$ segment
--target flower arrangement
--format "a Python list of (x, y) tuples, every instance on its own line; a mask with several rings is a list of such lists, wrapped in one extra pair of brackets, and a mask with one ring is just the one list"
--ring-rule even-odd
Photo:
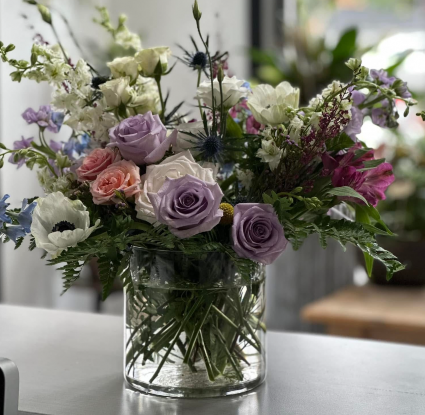
[[(128, 40), (128, 56), (117, 58), (107, 64), (111, 73), (102, 76), (84, 59), (73, 62), (60, 41), (53, 46), (41, 41), (32, 46), (30, 61), (11, 59), (14, 46), (0, 43), (0, 57), (13, 68), (12, 81), (19, 81), (23, 78), (49, 83), (53, 88), (52, 103), (37, 110), (27, 109), (22, 117), (38, 129), (38, 140), (23, 137), (11, 150), (0, 144), (0, 168), (6, 157), (19, 168), (24, 164), (31, 169), (35, 168), (45, 195), (23, 202), (22, 208), (10, 209), (5, 195), (0, 201), (0, 236), (4, 241), (13, 240), (18, 247), (27, 234), (31, 237), (30, 249), (41, 248), (49, 255), (49, 265), (62, 264), (65, 291), (77, 279), (83, 266), (94, 258), (98, 261), (104, 299), (108, 295), (115, 278), (120, 278), (128, 290), (132, 287), (129, 264), (135, 247), (151, 250), (163, 250), (200, 258), (213, 252), (228, 258), (243, 278), (249, 279), (258, 264), (271, 265), (290, 243), (296, 250), (310, 234), (318, 234), (324, 249), (330, 237), (342, 244), (352, 243), (364, 251), (369, 272), (375, 258), (386, 266), (389, 278), (404, 267), (396, 257), (376, 244), (375, 234), (392, 235), (375, 208), (394, 179), (391, 165), (383, 159), (375, 159), (374, 152), (357, 139), (364, 117), (369, 116), (382, 128), (396, 128), (398, 115), (395, 100), (406, 103), (405, 116), (414, 102), (404, 82), (379, 71), (366, 69), (358, 59), (350, 59), (346, 64), (352, 73), (352, 80), (345, 84), (335, 80), (305, 106), (299, 107), (300, 90), (283, 81), (275, 88), (268, 85), (251, 86), (248, 82), (227, 75), (227, 53), (211, 53), (208, 39), (201, 32), (201, 13), (195, 0), (193, 13), (202, 47), (192, 52), (185, 50), (181, 59), (197, 76), (195, 82), (197, 115), (189, 121), (181, 111), (183, 102), (171, 110), (161, 88), (162, 79), (172, 71), (169, 47), (142, 49), (140, 40), (126, 28), (124, 17), (115, 28), (103, 7), (99, 23), (124, 44)], [(213, 345), (201, 345), (199, 350), (209, 369), (210, 378), (214, 379), (225, 365), (214, 363)], [(65, 127), (71, 132), (68, 142), (47, 141), (46, 132), (55, 133)], [(238, 374), (238, 362), (244, 359), (241, 350), (225, 350), (227, 359)], [(26, 2), (37, 6), (44, 21), (54, 28), (50, 9), (34, 1)], [(249, 325), (231, 335), (252, 336), (247, 342), (256, 343)], [(203, 298), (192, 305), (210, 310), (212, 300)], [(341, 205), (355, 213), (355, 221), (350, 221), (339, 209)], [(220, 330), (216, 340), (220, 345), (224, 337)], [(169, 345), (171, 338), (164, 335), (163, 344)], [(184, 362), (191, 362), (189, 350)], [(216, 307), (221, 318), (228, 318)]]

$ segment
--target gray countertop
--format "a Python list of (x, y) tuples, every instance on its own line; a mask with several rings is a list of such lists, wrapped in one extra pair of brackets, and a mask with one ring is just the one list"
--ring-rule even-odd
[(168, 415), (213, 415), (255, 415), (425, 415), (425, 348), (412, 346), (321, 336), (270, 332), (268, 336), (268, 376), (265, 384), (244, 396), (198, 400), (157, 398), (127, 391), (123, 383), (122, 372), (122, 319), (117, 317), (1, 305), (0, 310), (0, 355), (15, 361), (20, 371), (20, 414), (67, 415), (121, 415), (125, 414)]

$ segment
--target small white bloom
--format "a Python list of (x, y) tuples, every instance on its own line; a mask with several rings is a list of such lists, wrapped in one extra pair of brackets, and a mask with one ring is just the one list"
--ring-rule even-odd
[[(229, 109), (238, 103), (240, 100), (248, 95), (248, 89), (242, 86), (245, 82), (245, 81), (237, 79), (236, 76), (230, 77), (225, 76), (222, 82), (223, 104), (225, 108)], [(213, 101), (211, 90), (211, 80), (206, 80), (200, 84), (197, 90), (197, 98), (202, 100), (207, 106), (212, 107)], [(221, 105), (221, 98), (219, 81), (214, 78), (213, 85), (214, 99), (217, 106)]]
[(126, 77), (126, 76), (130, 77), (131, 81), (133, 81), (137, 78), (138, 74), (138, 64), (136, 60), (132, 57), (120, 57), (122, 58), (117, 58), (107, 64), (111, 71), (112, 77), (115, 78)]
[(117, 44), (125, 49), (134, 49), (135, 51), (139, 51), (142, 47), (142, 43), (139, 35), (136, 34), (131, 32), (125, 27), (117, 33), (115, 37), (115, 40), (116, 44)]
[(276, 169), (280, 162), (284, 150), (278, 148), (275, 142), (271, 140), (262, 140), (262, 148), (257, 150), (257, 157), (261, 158), (262, 161), (269, 164), (269, 166), (272, 171)]
[(242, 185), (247, 191), (251, 188), (253, 177), (254, 179), (254, 173), (250, 170), (243, 170), (237, 169), (236, 174), (238, 179)]
[(201, 167), (194, 159), (189, 150), (187, 150), (169, 157), (157, 165), (149, 165), (146, 169), (146, 174), (142, 176), (142, 190), (136, 198), (136, 205), (137, 217), (150, 223), (156, 222), (153, 206), (147, 196), (148, 193), (157, 193), (161, 188), (167, 177), (174, 179), (182, 177), (189, 174), (202, 180), (208, 183), (215, 183), (213, 169)]
[[(79, 59), (76, 64), (73, 70), (69, 71), (69, 76), (68, 80), (70, 83), (73, 89), (81, 91), (85, 87), (91, 84), (92, 77), (89, 66), (83, 59)], [(85, 89), (85, 93), (82, 95), (86, 96), (87, 92), (87, 89)]]
[(320, 112), (313, 112), (311, 115), (310, 119), (310, 123), (312, 127), (316, 128), (319, 126), (320, 120), (322, 116), (322, 113)]
[(100, 89), (104, 96), (107, 106), (112, 108), (116, 108), (122, 104), (126, 104), (130, 101), (131, 97), (129, 85), (130, 81), (130, 77), (124, 77), (120, 78), (114, 79), (100, 85)]
[(317, 97), (312, 98), (309, 102), (309, 107), (315, 109), (319, 107), (323, 104), (324, 100), (322, 96), (319, 94), (315, 96)]
[(298, 88), (293, 88), (288, 82), (284, 81), (275, 88), (265, 84), (259, 85), (253, 89), (253, 93), (248, 98), (247, 104), (255, 119), (262, 124), (275, 126), (289, 121), (288, 111), (290, 112), (298, 107), (299, 103), (299, 96), (300, 92)]
[(291, 138), (294, 142), (298, 142), (302, 128), (304, 127), (304, 124), (302, 120), (297, 116), (295, 116), (291, 121), (289, 127), (290, 127), (289, 134)]
[(338, 93), (343, 88), (343, 84), (339, 81), (335, 80), (325, 88), (322, 92), (322, 96), (326, 98), (327, 97), (330, 95), (332, 95)]
[(168, 59), (171, 55), (171, 51), (169, 47), (156, 47), (154, 48), (144, 49), (138, 52), (135, 56), (136, 61), (141, 65), (142, 71), (144, 76), (149, 77), (154, 75), (157, 65), (160, 64), (161, 66), (161, 74), (166, 73), (168, 66)]
[(131, 96), (131, 100), (128, 105), (129, 107), (133, 108), (139, 114), (144, 114), (149, 111), (155, 114), (159, 113), (161, 109), (160, 106), (160, 99), (158, 90), (158, 86), (153, 78), (147, 78), (139, 76), (136, 82), (132, 87), (130, 92)]
[(36, 246), (45, 250), (55, 257), (68, 248), (75, 246), (89, 237), (93, 231), (99, 227), (100, 219), (96, 222), (95, 226), (90, 227), (90, 220), (89, 213), (81, 201), (72, 201), (66, 197), (60, 192), (50, 193), (47, 197), (37, 199), (37, 205), (34, 211), (31, 228), (31, 232), (35, 239)]

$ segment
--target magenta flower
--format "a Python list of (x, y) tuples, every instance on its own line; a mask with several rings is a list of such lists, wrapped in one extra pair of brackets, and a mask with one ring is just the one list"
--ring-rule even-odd
[[(31, 138), (26, 139), (22, 136), (21, 140), (18, 140), (13, 143), (13, 149), (15, 150), (19, 150), (31, 147), (31, 143), (34, 139), (34, 137), (29, 137)], [(9, 157), (8, 161), (12, 164), (16, 164), (18, 169), (25, 163), (25, 158), (22, 158), (16, 162), (14, 160), (14, 154), (13, 154)]]
[(53, 112), (48, 104), (40, 107), (38, 112), (31, 108), (27, 108), (22, 115), (25, 121), (29, 124), (35, 123), (41, 127), (41, 128), (45, 128), (50, 131), (56, 133), (60, 130), (64, 118), (64, 114), (60, 112)]
[(232, 229), (233, 248), (238, 255), (243, 258), (248, 258), (266, 265), (272, 264), (285, 249), (288, 242), (284, 235), (283, 229), (275, 212), (273, 206), (268, 204), (248, 203), (242, 203), (236, 205), (234, 209), (234, 217)]
[(258, 121), (256, 121), (253, 115), (251, 115), (247, 118), (246, 123), (246, 132), (249, 134), (258, 134), (258, 133), (262, 126)]
[(177, 179), (171, 179), (167, 177), (161, 189), (156, 193), (148, 193), (147, 195), (154, 209), (155, 215), (159, 222), (168, 225), (170, 232), (180, 238), (188, 238), (199, 233), (209, 231), (217, 225), (223, 215), (223, 211), (219, 207), (223, 194), (218, 183), (208, 183), (188, 174)]

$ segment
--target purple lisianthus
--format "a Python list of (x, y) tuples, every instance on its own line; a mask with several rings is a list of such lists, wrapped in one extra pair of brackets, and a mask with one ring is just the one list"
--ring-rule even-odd
[(28, 108), (22, 115), (25, 121), (29, 124), (35, 123), (41, 127), (55, 133), (59, 132), (64, 118), (64, 113), (59, 113), (53, 112), (49, 105), (40, 106), (37, 112), (32, 108)]
[(370, 73), (371, 77), (382, 85), (385, 86), (390, 86), (393, 84), (397, 77), (389, 76), (388, 77), (388, 73), (383, 69), (378, 70), (372, 69), (371, 68)]
[(351, 119), (348, 125), (345, 127), (344, 131), (355, 143), (357, 140), (357, 134), (360, 134), (362, 128), (364, 116), (362, 110), (354, 106), (351, 109)]
[(384, 108), (373, 108), (371, 112), (371, 118), (373, 123), (378, 126), (384, 128), (387, 126), (388, 118), (388, 111)]
[(168, 225), (170, 232), (180, 238), (188, 238), (199, 233), (209, 231), (217, 225), (223, 215), (223, 211), (219, 207), (223, 194), (218, 184), (205, 182), (188, 174), (177, 179), (166, 178), (165, 183), (157, 193), (148, 193), (147, 195), (154, 209), (155, 215), (159, 222)]
[(247, 258), (268, 265), (274, 262), (277, 258), (285, 249), (288, 242), (284, 236), (283, 229), (272, 206), (268, 204), (248, 203), (242, 203), (236, 205), (234, 209), (234, 216), (232, 230), (233, 248), (240, 257)]
[[(34, 139), (34, 137), (29, 137), (31, 138), (26, 139), (22, 136), (21, 140), (18, 140), (13, 143), (13, 149), (15, 150), (19, 150), (31, 147), (31, 143)], [(9, 157), (8, 161), (13, 164), (17, 164), (17, 168), (23, 167), (22, 166), (25, 162), (25, 158), (21, 158), (16, 163), (14, 160), (14, 154), (13, 154)]]
[(167, 132), (158, 115), (153, 115), (150, 111), (143, 115), (140, 114), (126, 119), (116, 126), (109, 130), (109, 135), (112, 142), (107, 146), (114, 146), (118, 147), (124, 159), (134, 161), (136, 165), (151, 164), (157, 162), (162, 159), (172, 143), (175, 146), (177, 137), (177, 129), (167, 137)]

